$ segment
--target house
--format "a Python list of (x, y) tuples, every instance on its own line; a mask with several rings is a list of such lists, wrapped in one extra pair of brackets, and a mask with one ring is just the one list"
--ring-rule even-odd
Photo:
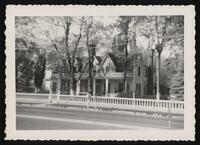
[[(110, 53), (106, 53), (106, 55), (102, 57), (100, 56), (94, 56), (93, 67), (93, 82), (92, 86), (93, 90), (93, 95), (102, 96), (114, 97), (119, 93), (123, 92), (124, 84), (124, 70), (123, 65), (117, 58), (114, 54)], [(133, 93), (134, 90), (135, 91), (136, 97), (143, 97), (147, 92), (147, 84), (146, 68), (144, 64), (142, 54), (140, 53), (136, 53), (138, 54), (132, 54), (129, 58), (128, 62), (127, 83), (127, 92)], [(61, 93), (69, 93), (70, 91), (69, 82), (70, 84), (69, 77), (66, 73), (65, 74), (62, 68), (63, 71), (59, 82), (58, 79), (58, 72), (56, 72), (49, 70), (46, 71), (45, 84), (45, 88), (49, 90), (50, 88), (54, 91), (58, 90), (58, 85), (57, 85), (60, 81), (60, 89)], [(75, 78), (77, 78), (81, 75), (82, 75), (80, 80), (76, 84), (76, 94), (82, 94), (88, 91), (88, 75), (87, 68), (85, 72), (82, 72), (84, 64), (84, 61), (80, 59), (82, 58), (76, 57), (75, 60)], [(134, 58), (136, 58), (135, 65), (136, 72), (134, 77), (133, 71), (134, 67), (133, 66)], [(133, 90), (133, 84), (135, 85), (135, 89)]]

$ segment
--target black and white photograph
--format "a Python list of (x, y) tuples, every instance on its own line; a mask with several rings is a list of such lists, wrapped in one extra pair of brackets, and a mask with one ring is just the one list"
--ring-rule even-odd
[(185, 87), (186, 82), (184, 78), (185, 72), (185, 42), (186, 18), (184, 14), (177, 13), (165, 15), (164, 14), (156, 15), (152, 13), (140, 14), (135, 14), (99, 15), (100, 11), (97, 15), (91, 13), (88, 15), (65, 14), (59, 15), (16, 15), (12, 18), (14, 23), (13, 34), (14, 47), (12, 49), (14, 56), (14, 71), (12, 72), (14, 80), (15, 100), (15, 127), (16, 131), (48, 131), (57, 130), (90, 131), (101, 130), (101, 133), (111, 130), (118, 130), (123, 131), (127, 130), (138, 131), (159, 130), (170, 131), (184, 131), (185, 127), (185, 108), (186, 104)]

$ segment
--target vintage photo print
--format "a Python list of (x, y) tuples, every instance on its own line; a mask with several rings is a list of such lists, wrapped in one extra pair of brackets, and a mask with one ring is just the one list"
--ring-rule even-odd
[(194, 6), (71, 6), (15, 6), (9, 5), (6, 9), (6, 89), (6, 139), (41, 140), (194, 140), (195, 132), (195, 58), (195, 33)]

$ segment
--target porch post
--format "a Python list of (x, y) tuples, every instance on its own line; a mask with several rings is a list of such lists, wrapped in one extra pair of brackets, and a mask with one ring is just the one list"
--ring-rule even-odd
[(61, 86), (61, 82), (60, 78), (58, 78), (57, 85), (57, 101), (61, 100), (60, 99), (60, 92)]
[(108, 89), (109, 81), (107, 77), (106, 79), (106, 91), (105, 94), (107, 98), (108, 96)]
[(133, 99), (135, 99), (135, 94), (136, 88), (135, 90), (136, 86), (135, 88), (136, 82), (136, 77), (135, 76), (136, 74), (134, 70), (133, 75)]
[(93, 96), (97, 95), (96, 94), (96, 79), (94, 77), (93, 82)]
[(49, 102), (52, 103), (52, 87), (53, 89), (52, 85), (53, 83), (51, 79), (50, 83), (49, 96)]
[(80, 91), (80, 79), (76, 84), (76, 95), (79, 95)]

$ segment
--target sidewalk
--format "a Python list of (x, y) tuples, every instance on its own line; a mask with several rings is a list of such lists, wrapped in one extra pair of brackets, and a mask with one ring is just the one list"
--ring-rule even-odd
[[(32, 105), (26, 104), (22, 104), (25, 106), (35, 107), (42, 108), (51, 108), (60, 109), (77, 110), (87, 112), (99, 112), (108, 113), (119, 114), (123, 114), (139, 116), (147, 116), (155, 118), (165, 119), (169, 116), (158, 114), (160, 115), (153, 113), (155, 114), (152, 114), (144, 112), (137, 112), (139, 111), (133, 112), (120, 110), (116, 110), (106, 109), (98, 108), (98, 105), (96, 109), (94, 108), (86, 108), (86, 105), (85, 107), (81, 106), (69, 106), (65, 105), (65, 106), (61, 104), (62, 105), (58, 104), (36, 104)], [(173, 116), (172, 119), (179, 120), (184, 120), (184, 116)]]

